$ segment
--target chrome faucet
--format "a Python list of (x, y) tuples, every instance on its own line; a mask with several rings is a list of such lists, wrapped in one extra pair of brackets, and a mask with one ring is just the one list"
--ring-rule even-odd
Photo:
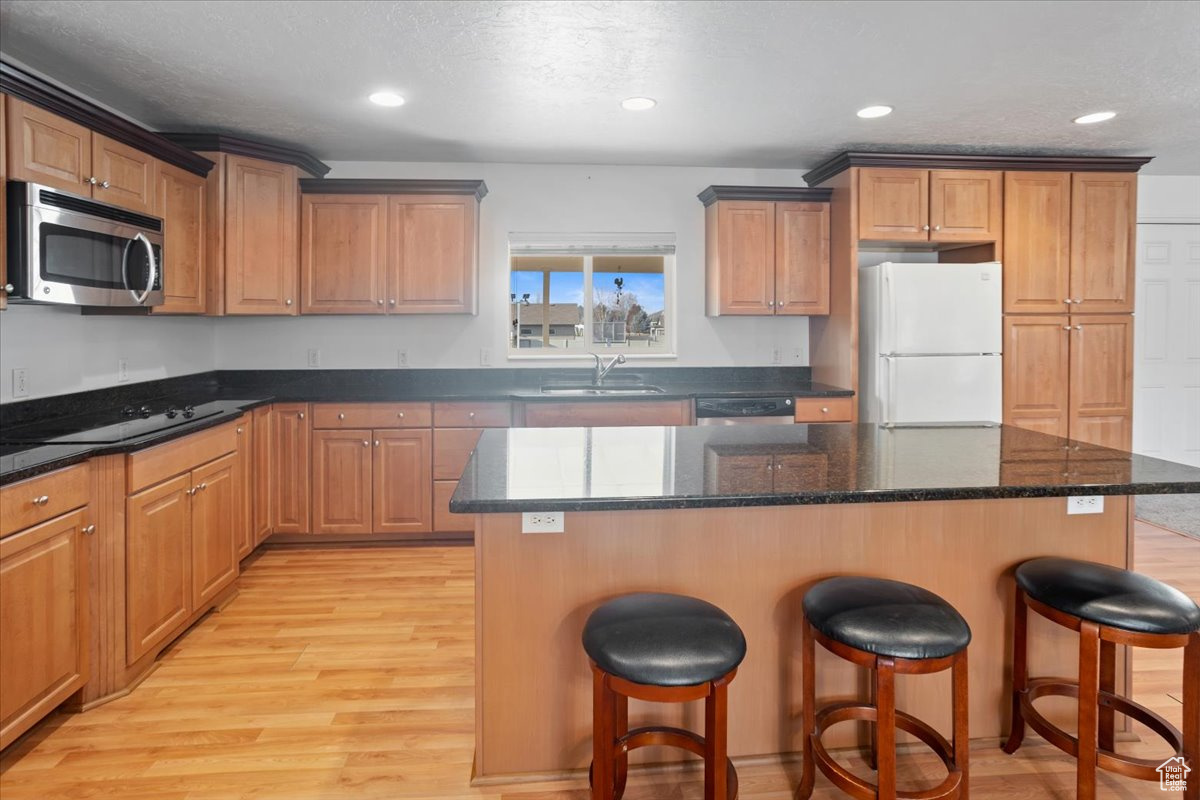
[(626, 358), (624, 354), (616, 355), (606, 366), (600, 354), (591, 353), (596, 362), (593, 380), (593, 385), (600, 385), (605, 377), (616, 365), (626, 363)]

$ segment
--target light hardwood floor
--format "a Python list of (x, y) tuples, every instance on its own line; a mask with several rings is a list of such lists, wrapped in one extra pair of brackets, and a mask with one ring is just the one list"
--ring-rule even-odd
[[(223, 612), (207, 617), (165, 654), (159, 669), (129, 696), (81, 715), (55, 714), (0, 758), (0, 798), (93, 798), (208, 800), (241, 797), (304, 800), (345, 798), (523, 800), (586, 800), (586, 780), (472, 788), (469, 783), (473, 748), (473, 558), (471, 548), (267, 551), (255, 559), (241, 579), (241, 594)], [(1022, 750), (1014, 758), (1002, 754), (996, 742), (979, 741), (972, 749), (972, 797), (993, 800), (1074, 797), (1074, 762), (1030, 733)], [(1200, 599), (1200, 543), (1139, 522), (1136, 541), (1137, 567)], [(1134, 696), (1180, 724), (1181, 653), (1136, 652)], [(742, 765), (740, 796), (746, 800), (786, 800), (797, 778), (795, 764)], [(626, 796), (631, 800), (685, 800), (702, 796), (696, 772), (635, 775)], [(1157, 786), (1104, 774), (1100, 796), (1120, 800), (1158, 796)], [(900, 757), (903, 779), (938, 778), (934, 759), (920, 752)], [(1162, 752), (1162, 746), (1129, 742), (1121, 747), (1147, 757)], [(819, 776), (816, 799), (843, 797)], [(847, 763), (863, 766), (858, 756), (846, 755)]]

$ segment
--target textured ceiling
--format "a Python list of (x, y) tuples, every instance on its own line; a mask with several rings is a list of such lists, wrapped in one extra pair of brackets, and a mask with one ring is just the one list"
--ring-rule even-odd
[[(0, 51), (159, 130), (221, 130), (300, 146), (327, 160), (497, 161), (784, 167), (809, 167), (842, 149), (887, 147), (1158, 156), (1147, 172), (1200, 175), (1200, 2), (322, 2), (103, 2), (5, 1), (0, 4)], [(409, 100), (399, 109), (380, 109), (364, 100), (369, 91), (393, 87)], [(656, 97), (660, 106), (649, 113), (624, 112), (617, 103), (631, 94)], [(1080, 127), (1069, 122), (1076, 115), (1106, 108), (1120, 112), (1110, 123)], [(882, 120), (858, 120), (854, 110), (875, 102), (894, 105), (897, 112)]]

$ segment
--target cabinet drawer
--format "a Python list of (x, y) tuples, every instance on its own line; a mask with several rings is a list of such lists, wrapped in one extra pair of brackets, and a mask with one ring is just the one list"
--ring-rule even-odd
[(799, 423), (822, 422), (849, 422), (852, 418), (854, 397), (820, 397), (816, 398), (795, 398), (795, 421)]
[(458, 480), (436, 480), (434, 484), (434, 490), (433, 531), (438, 532), (447, 532), (474, 531), (474, 514), (457, 514), (449, 512), (449, 502), (458, 485)]
[(217, 427), (186, 436), (180, 439), (127, 455), (127, 473), (128, 493), (133, 493), (143, 488), (180, 474), (220, 457), (237, 449), (237, 429), (239, 422), (235, 420)]
[(480, 428), (485, 427), (508, 427), (511, 422), (511, 408), (509, 403), (434, 403), (434, 423), (436, 427)]
[(0, 489), (0, 536), (5, 536), (89, 503), (89, 467), (85, 464), (80, 464), (17, 483)]
[(435, 480), (444, 479), (458, 481), (466, 465), (470, 455), (483, 431), (477, 428), (465, 428), (445, 429), (437, 428), (434, 432), (433, 476)]
[(343, 403), (339, 404), (313, 404), (313, 429), (374, 429), (420, 427), (430, 427), (432, 417), (430, 403)]

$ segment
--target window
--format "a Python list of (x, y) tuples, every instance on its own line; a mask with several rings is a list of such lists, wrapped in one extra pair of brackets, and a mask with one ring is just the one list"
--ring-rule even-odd
[(673, 356), (673, 316), (672, 309), (674, 253), (673, 236), (650, 234), (557, 236), (515, 233), (510, 239), (509, 322), (509, 356), (588, 357), (591, 352), (623, 353), (628, 355)]

